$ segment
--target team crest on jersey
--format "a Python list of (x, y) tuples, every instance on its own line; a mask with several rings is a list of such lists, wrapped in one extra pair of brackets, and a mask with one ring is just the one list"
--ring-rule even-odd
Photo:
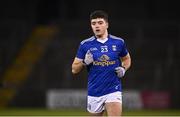
[(118, 50), (117, 49), (116, 45), (112, 45), (112, 50), (114, 51)]

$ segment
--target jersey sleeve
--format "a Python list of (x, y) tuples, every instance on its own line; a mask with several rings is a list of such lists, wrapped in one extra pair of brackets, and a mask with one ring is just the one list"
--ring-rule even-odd
[(123, 40), (122, 47), (122, 49), (119, 55), (121, 57), (123, 57), (127, 55), (128, 53), (127, 46), (126, 48), (126, 44)]
[(80, 44), (77, 52), (76, 57), (80, 59), (84, 59), (85, 57), (86, 52), (85, 54), (84, 44)]

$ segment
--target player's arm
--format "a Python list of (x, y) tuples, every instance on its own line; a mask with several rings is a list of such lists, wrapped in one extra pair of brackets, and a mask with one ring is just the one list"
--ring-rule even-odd
[(82, 69), (84, 65), (81, 59), (80, 59), (76, 57), (75, 58), (72, 64), (72, 73), (75, 74), (79, 73)]
[(123, 66), (126, 72), (130, 67), (131, 65), (131, 58), (129, 53), (125, 56), (120, 58), (122, 63), (122, 68)]
[(116, 72), (118, 77), (120, 78), (124, 76), (126, 71), (130, 68), (131, 64), (131, 58), (129, 54), (129, 53), (123, 57), (120, 58), (121, 60), (122, 65), (118, 67), (115, 68), (115, 72)]

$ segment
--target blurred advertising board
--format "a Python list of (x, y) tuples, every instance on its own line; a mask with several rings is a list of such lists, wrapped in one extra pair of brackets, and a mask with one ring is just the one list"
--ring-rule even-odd
[[(124, 90), (122, 94), (123, 104), (123, 108), (128, 109), (147, 109), (145, 108), (152, 109), (157, 109), (155, 108), (163, 109), (168, 108), (170, 105), (170, 94), (167, 92), (151, 91), (147, 91), (129, 90)], [(86, 108), (87, 95), (87, 91), (85, 90), (64, 90), (50, 89), (52, 90), (48, 90), (46, 94), (46, 104), (47, 108), (51, 109), (64, 108)]]
[(127, 109), (141, 109), (143, 104), (141, 103), (143, 103), (141, 97), (141, 93), (139, 91), (135, 90), (125, 90), (127, 91), (123, 91), (122, 95), (123, 93), (123, 99), (122, 97), (123, 101), (123, 107)]
[(143, 103), (143, 107), (145, 108), (156, 109), (165, 109), (170, 107), (170, 93), (166, 91), (143, 91), (141, 94)]
[(47, 108), (51, 109), (64, 108), (86, 108), (86, 91), (84, 90), (56, 90), (52, 89), (52, 90), (47, 91), (46, 100), (46, 104)]

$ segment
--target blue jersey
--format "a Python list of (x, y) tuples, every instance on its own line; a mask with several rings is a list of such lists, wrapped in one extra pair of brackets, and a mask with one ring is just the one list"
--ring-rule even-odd
[(127, 55), (128, 53), (124, 40), (118, 37), (112, 36), (113, 35), (108, 35), (108, 40), (104, 43), (99, 42), (95, 36), (92, 36), (92, 37), (82, 41), (80, 44), (76, 57), (80, 59), (84, 59), (85, 57), (86, 52), (89, 50), (93, 55), (94, 62), (91, 64), (87, 66), (88, 74), (88, 95), (91, 96), (100, 96), (111, 93), (117, 91), (121, 91), (121, 79), (116, 75), (115, 70), (116, 67), (121, 66), (120, 56), (121, 57), (123, 57)]

